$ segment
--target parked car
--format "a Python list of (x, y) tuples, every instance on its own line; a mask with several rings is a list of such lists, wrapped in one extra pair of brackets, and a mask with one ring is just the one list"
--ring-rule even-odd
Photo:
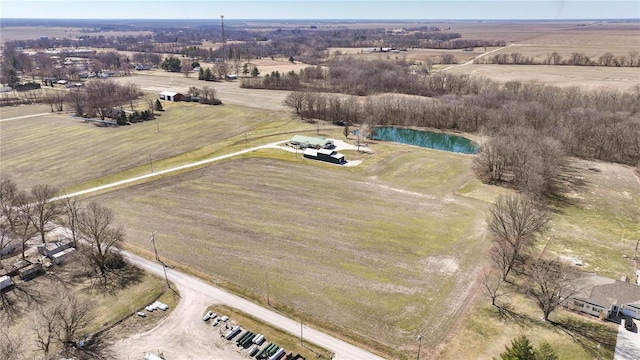
[(144, 312), (137, 312), (137, 315), (141, 317), (145, 317), (148, 315)]
[(629, 331), (633, 331), (634, 327), (635, 323), (634, 325), (633, 319), (629, 318), (625, 318), (625, 329)]
[(215, 318), (212, 323), (212, 327), (214, 327), (218, 325), (220, 321), (220, 318)]
[(223, 316), (219, 319), (223, 322), (227, 322), (229, 320), (228, 316)]
[(213, 312), (214, 311), (208, 311), (205, 315), (204, 314), (203, 321), (207, 321), (213, 317), (215, 316)]

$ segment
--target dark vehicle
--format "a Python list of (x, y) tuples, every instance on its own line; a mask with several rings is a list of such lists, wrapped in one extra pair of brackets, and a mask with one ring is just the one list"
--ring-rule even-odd
[(635, 325), (632, 319), (630, 318), (625, 318), (625, 329), (629, 331), (633, 331), (634, 329), (634, 325)]

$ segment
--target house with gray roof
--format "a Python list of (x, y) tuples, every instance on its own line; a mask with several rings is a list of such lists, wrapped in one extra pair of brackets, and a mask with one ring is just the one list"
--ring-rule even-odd
[(573, 302), (571, 306), (574, 310), (597, 316), (603, 314), (607, 317), (614, 316), (628, 316), (636, 319), (640, 319), (640, 286), (634, 284), (621, 281), (615, 281), (611, 280), (611, 282), (597, 285), (593, 287), (588, 297), (576, 297), (570, 300)]

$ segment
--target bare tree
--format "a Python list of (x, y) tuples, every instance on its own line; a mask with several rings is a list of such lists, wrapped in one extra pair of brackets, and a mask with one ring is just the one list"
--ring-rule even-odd
[(57, 319), (56, 324), (57, 329), (56, 334), (56, 338), (63, 347), (65, 355), (69, 355), (69, 350), (76, 345), (76, 337), (79, 331), (88, 326), (90, 322), (92, 306), (89, 302), (80, 300), (72, 293), (66, 289), (59, 289), (56, 300), (58, 303), (56, 310)]
[(502, 280), (500, 277), (494, 275), (487, 271), (483, 274), (482, 281), (484, 293), (486, 295), (492, 300), (492, 305), (496, 307), (500, 307), (496, 302), (498, 298), (504, 295), (504, 291), (501, 290)]
[(66, 215), (65, 223), (67, 228), (71, 231), (71, 239), (75, 247), (76, 246), (79, 238), (79, 221), (80, 207), (76, 199), (68, 197), (65, 197), (63, 201), (65, 215)]
[(42, 243), (45, 244), (45, 235), (56, 227), (56, 223), (60, 221), (60, 217), (64, 212), (64, 206), (62, 202), (58, 200), (52, 200), (57, 193), (57, 189), (48, 185), (36, 185), (31, 189), (31, 194), (33, 201), (33, 225), (40, 234)]
[(283, 104), (288, 107), (295, 111), (296, 115), (300, 115), (302, 118), (301, 112), (304, 103), (305, 97), (305, 92), (299, 91), (294, 91), (289, 93), (285, 99), (284, 98)]
[(79, 215), (79, 228), (86, 241), (86, 246), (85, 255), (89, 265), (94, 271), (96, 275), (106, 287), (108, 280), (108, 275), (113, 269), (110, 262), (118, 255), (113, 252), (124, 239), (124, 233), (121, 227), (115, 227), (113, 223), (113, 213), (109, 208), (101, 206), (98, 202), (92, 201)]
[(24, 358), (23, 353), (23, 348), (24, 346), (22, 338), (19, 334), (12, 334), (4, 327), (0, 327), (0, 358), (5, 359), (20, 359)]
[(57, 308), (59, 306), (59, 302), (51, 302), (45, 306), (38, 306), (32, 314), (32, 319), (33, 329), (35, 336), (35, 341), (38, 347), (43, 353), (45, 360), (49, 358), (51, 350), (53, 350), (54, 341), (56, 336)]
[(529, 286), (528, 293), (534, 300), (538, 306), (543, 312), (545, 321), (549, 321), (549, 315), (560, 305), (567, 299), (575, 295), (580, 291), (579, 278), (578, 273), (574, 271), (568, 266), (555, 261), (545, 260), (533, 260), (527, 267), (527, 273), (531, 279)]
[(31, 199), (25, 192), (19, 192), (15, 198), (14, 203), (16, 214), (15, 233), (20, 239), (22, 244), (21, 249), (22, 258), (25, 259), (25, 254), (27, 243), (30, 239), (38, 234), (37, 229), (33, 226), (34, 222), (34, 215), (33, 211), (34, 207)]
[(87, 109), (87, 94), (85, 91), (78, 89), (73, 89), (67, 93), (66, 100), (69, 105), (73, 110), (76, 116), (83, 116)]
[(490, 209), (490, 217), (488, 221), (488, 227), (494, 238), (494, 249), (502, 253), (500, 255), (502, 258), (500, 268), (503, 275), (503, 280), (505, 280), (522, 253), (533, 246), (536, 235), (543, 233), (547, 228), (550, 220), (550, 216), (548, 212), (539, 208), (532, 199), (518, 195), (505, 195), (499, 197)]

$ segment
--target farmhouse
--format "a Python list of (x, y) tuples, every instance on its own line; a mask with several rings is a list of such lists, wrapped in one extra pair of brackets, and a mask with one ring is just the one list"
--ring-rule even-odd
[(628, 316), (636, 319), (640, 319), (640, 286), (622, 281), (612, 281), (614, 282), (594, 286), (589, 297), (576, 298), (572, 299), (572, 306), (574, 310), (596, 316), (603, 314), (607, 317), (614, 316)]
[(160, 100), (173, 101), (182, 101), (184, 97), (184, 95), (180, 93), (168, 91), (164, 91), (159, 94), (159, 98)]
[(308, 137), (306, 136), (296, 135), (288, 142), (292, 145), (302, 148), (325, 149), (330, 149), (335, 146), (333, 140), (328, 139), (321, 137)]
[(330, 149), (320, 149), (318, 150), (310, 148), (304, 149), (303, 156), (306, 158), (328, 162), (337, 164), (341, 164), (345, 162), (344, 155)]

